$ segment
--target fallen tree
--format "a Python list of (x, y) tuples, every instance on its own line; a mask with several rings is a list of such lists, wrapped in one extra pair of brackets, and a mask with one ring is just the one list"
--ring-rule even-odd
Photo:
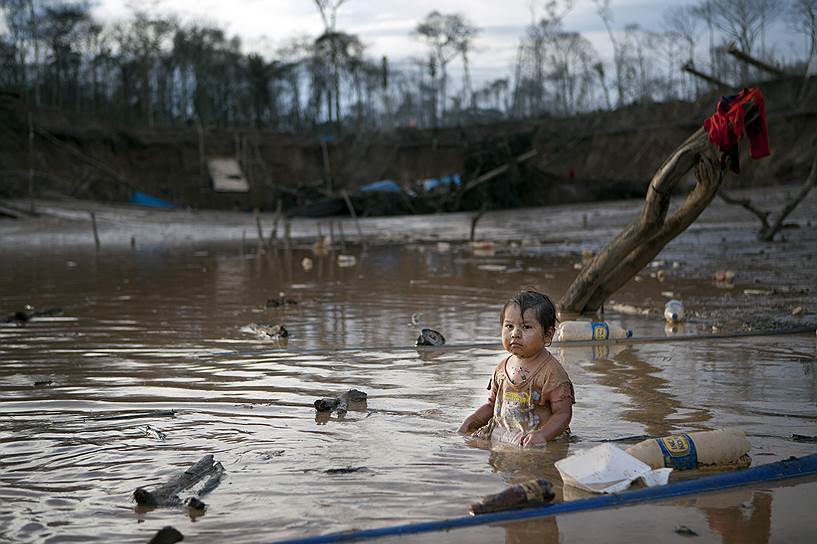
[[(707, 131), (702, 127), (695, 132), (668, 157), (654, 175), (650, 181), (640, 217), (626, 228), (582, 269), (559, 302), (560, 315), (562, 319), (599, 310), (610, 295), (620, 288), (651, 261), (671, 241), (693, 223), (714, 198), (720, 189), (728, 162), (721, 159), (721, 150), (709, 141)], [(667, 218), (672, 192), (681, 180), (694, 168), (696, 184), (680, 208)], [(758, 114), (757, 106), (751, 101), (743, 106), (747, 123), (752, 121)]]

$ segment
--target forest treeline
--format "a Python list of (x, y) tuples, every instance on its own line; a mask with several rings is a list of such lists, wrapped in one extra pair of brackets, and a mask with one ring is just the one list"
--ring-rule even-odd
[[(405, 126), (430, 127), (611, 109), (634, 103), (694, 98), (710, 88), (679, 68), (686, 63), (737, 86), (759, 76), (725, 52), (725, 44), (733, 42), (744, 52), (798, 74), (817, 49), (817, 0), (703, 0), (689, 5), (665, 7), (661, 29), (646, 28), (636, 23), (618, 26), (614, 0), (589, 0), (607, 32), (613, 60), (604, 60), (586, 37), (565, 27), (565, 16), (575, 7), (573, 0), (531, 3), (532, 21), (519, 38), (516, 58), (509, 75), (473, 87), (471, 57), (480, 44), (480, 29), (461, 14), (430, 13), (417, 22), (411, 37), (427, 45), (427, 54), (395, 68), (387, 57), (371, 58), (360, 37), (336, 27), (337, 14), (348, 0), (312, 0), (325, 28), (320, 36), (287, 40), (270, 58), (243, 51), (240, 39), (213, 25), (183, 22), (176, 17), (135, 10), (123, 21), (106, 25), (94, 18), (89, 1), (0, 0), (0, 90), (18, 94), (34, 106), (54, 107), (139, 126), (252, 126), (284, 131), (311, 131), (329, 124), (354, 129)], [(783, 25), (798, 47), (767, 43), (772, 24)], [(456, 65), (457, 79), (450, 77)]]

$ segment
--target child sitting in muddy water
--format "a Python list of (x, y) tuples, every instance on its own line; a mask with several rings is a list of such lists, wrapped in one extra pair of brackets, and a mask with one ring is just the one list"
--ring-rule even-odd
[(572, 415), (572, 405), (575, 401), (573, 386), (568, 375), (556, 358), (547, 349), (555, 332), (556, 316), (554, 305), (546, 295), (533, 291), (521, 291), (505, 304), (500, 314), (502, 346), (510, 354), (497, 365), (490, 382), (488, 401), (467, 418), (460, 427), (459, 432), (489, 441), (493, 444), (508, 443), (524, 447), (541, 446), (552, 440), (567, 436)]

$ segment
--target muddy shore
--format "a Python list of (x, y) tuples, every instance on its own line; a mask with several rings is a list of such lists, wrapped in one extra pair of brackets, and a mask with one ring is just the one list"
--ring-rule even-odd
[[(690, 310), (690, 321), (699, 323), (698, 332), (718, 333), (792, 327), (813, 327), (817, 321), (817, 194), (813, 192), (794, 210), (774, 242), (758, 242), (759, 221), (748, 211), (716, 199), (687, 231), (670, 243), (654, 261), (607, 302), (607, 312), (659, 316), (668, 294), (684, 300)], [(39, 217), (0, 221), (0, 248), (7, 257), (55, 250), (88, 259), (96, 253), (90, 213), (94, 211), (101, 253), (160, 251), (185, 252), (217, 246), (232, 247), (244, 254), (270, 253), (285, 249), (283, 221), (277, 222), (276, 241), (269, 240), (277, 217), (272, 213), (253, 214), (210, 210), (159, 210), (129, 205), (111, 205), (85, 201), (32, 201)], [(584, 253), (599, 250), (640, 213), (642, 201), (630, 200), (486, 212), (476, 224), (474, 240), (484, 242), (476, 251), (486, 262), (524, 256), (571, 260), (577, 269)], [(412, 245), (421, 251), (451, 252), (470, 259), (475, 251), (469, 239), (474, 213), (451, 213), (430, 215), (352, 219), (348, 217), (290, 219), (290, 248), (313, 249), (320, 235), (330, 250), (388, 244)], [(798, 188), (790, 186), (734, 191), (735, 196), (752, 199), (758, 205), (776, 213)], [(531, 275), (528, 279), (549, 286), (549, 292), (562, 292), (573, 278)], [(734, 281), (714, 282), (716, 272), (734, 272)], [(14, 207), (29, 209), (30, 200), (7, 201)], [(259, 223), (265, 240), (259, 240)]]

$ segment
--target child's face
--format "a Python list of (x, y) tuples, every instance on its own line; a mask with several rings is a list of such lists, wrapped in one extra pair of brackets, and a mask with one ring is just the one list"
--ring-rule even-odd
[(523, 316), (518, 305), (510, 304), (506, 308), (502, 325), (502, 343), (505, 350), (514, 355), (521, 358), (528, 358), (537, 355), (545, 348), (545, 344), (549, 341), (553, 331), (544, 331), (542, 325), (537, 321), (534, 309), (527, 309)]

